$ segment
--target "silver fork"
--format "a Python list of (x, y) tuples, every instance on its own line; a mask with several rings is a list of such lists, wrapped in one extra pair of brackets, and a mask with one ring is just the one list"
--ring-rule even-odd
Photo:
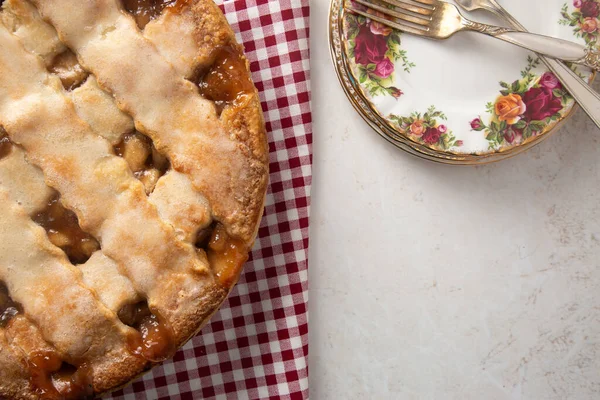
[[(599, 128), (600, 126), (600, 95), (596, 92), (583, 80), (567, 66), (557, 60), (541, 57), (546, 66), (556, 75), (581, 107), (590, 117)], [(522, 31), (526, 31), (525, 27), (522, 25), (495, 0), (456, 0), (457, 4), (464, 9), (468, 11), (473, 11), (482, 9), (493, 13), (510, 24), (514, 28)]]
[(349, 11), (364, 16), (387, 26), (412, 34), (434, 39), (446, 39), (458, 32), (470, 30), (484, 34), (550, 57), (566, 61), (585, 65), (593, 69), (600, 70), (600, 52), (585, 47), (576, 43), (557, 38), (524, 32), (513, 29), (479, 23), (466, 19), (460, 12), (457, 7), (449, 3), (437, 0), (378, 0), (374, 1), (358, 0), (353, 1), (377, 12), (381, 13), (384, 17), (358, 9), (349, 4), (349, 0), (347, 0), (345, 8)]

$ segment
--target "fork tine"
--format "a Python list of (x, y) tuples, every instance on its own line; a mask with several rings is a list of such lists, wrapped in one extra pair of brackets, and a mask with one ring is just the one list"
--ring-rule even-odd
[(346, 5), (345, 9), (355, 14), (361, 15), (370, 19), (378, 22), (386, 26), (405, 32), (416, 35), (422, 36), (427, 35), (428, 29), (425, 27), (416, 27), (390, 21), (384, 18), (379, 17), (356, 9), (356, 8)]
[(426, 5), (432, 6), (436, 6), (439, 1), (437, 0), (410, 0), (417, 3), (420, 3)]
[(379, 11), (384, 14), (409, 22), (419, 25), (428, 26), (430, 22), (430, 18), (424, 17), (422, 16), (416, 17), (410, 14), (395, 11), (364, 0), (354, 0), (354, 2), (361, 4), (371, 9)]
[(409, 11), (416, 14), (430, 16), (433, 12), (433, 10), (429, 8), (420, 7), (401, 0), (379, 0), (385, 3), (404, 10)]

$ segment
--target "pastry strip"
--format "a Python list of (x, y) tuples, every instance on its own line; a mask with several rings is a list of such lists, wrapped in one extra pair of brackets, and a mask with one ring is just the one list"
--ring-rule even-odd
[[(75, 365), (106, 356), (107, 343), (113, 348), (124, 348), (128, 329), (117, 320), (116, 315), (102, 305), (88, 289), (79, 284), (80, 272), (70, 264), (62, 252), (49, 242), (43, 229), (32, 222), (23, 209), (14, 203), (6, 192), (0, 190), (0, 209), (4, 210), (0, 223), (0, 278), (6, 285), (12, 298), (23, 306), (29, 316), (40, 329), (44, 336), (61, 354), (64, 358)], [(25, 246), (29, 251), (20, 251)]]
[[(188, 305), (210, 282), (206, 261), (198, 258), (193, 247), (179, 242), (171, 226), (161, 222), (155, 207), (149, 203), (141, 185), (131, 174), (124, 160), (113, 155), (108, 142), (92, 133), (90, 127), (79, 119), (72, 104), (68, 101), (58, 83), (43, 67), (36, 57), (27, 53), (19, 44), (17, 39), (0, 26), (0, 40), (4, 45), (0, 49), (0, 120), (13, 141), (26, 149), (29, 161), (41, 167), (48, 183), (60, 192), (64, 203), (77, 214), (82, 228), (100, 240), (104, 254), (115, 260), (124, 274), (133, 282), (137, 292), (147, 297), (150, 305), (168, 319)], [(172, 295), (172, 290), (184, 290), (187, 295), (182, 299)], [(179, 300), (174, 304), (173, 297)]]
[[(160, 179), (156, 189), (150, 196), (150, 201), (156, 205), (162, 219), (174, 226), (179, 238), (193, 244), (197, 230), (207, 227), (211, 223), (210, 207), (206, 198), (194, 189), (187, 176), (176, 171), (170, 171)], [(94, 132), (108, 140), (111, 145), (116, 145), (124, 134), (134, 129), (133, 119), (119, 110), (113, 98), (99, 87), (94, 76), (90, 76), (84, 84), (68, 93), (74, 103), (78, 115), (91, 126)], [(8, 0), (3, 4), (4, 14), (3, 21), (8, 21), (27, 50), (45, 59), (50, 59), (58, 54), (54, 43), (60, 42), (54, 28), (42, 19), (35, 7), (26, 0)], [(151, 27), (154, 42), (166, 41), (169, 45), (181, 45), (181, 52), (171, 48), (170, 57), (180, 57), (181, 61), (177, 63), (181, 73), (186, 73), (185, 62), (196, 60), (187, 67), (189, 71), (195, 70), (199, 62), (207, 62), (208, 50), (200, 51), (197, 42), (193, 40), (193, 26), (194, 18), (187, 7), (182, 14), (167, 12), (163, 13), (160, 18), (150, 23), (145, 32)], [(189, 38), (179, 40), (185, 44), (175, 42), (175, 38), (165, 34), (167, 29), (173, 29), (177, 35), (187, 34)], [(177, 28), (177, 21), (181, 21), (181, 26)], [(44, 32), (44, 35), (36, 35), (37, 32)], [(65, 51), (64, 46), (57, 51)], [(202, 58), (199, 54), (206, 54)], [(15, 182), (17, 189), (19, 183)]]
[[(243, 239), (248, 243), (255, 233), (250, 222), (257, 220), (262, 211), (262, 196), (256, 196), (266, 185), (266, 160), (257, 159), (247, 147), (231, 138), (219, 121), (214, 104), (200, 96), (195, 85), (182, 77), (169, 62), (165, 60), (153, 44), (143, 37), (132, 18), (125, 14), (117, 0), (90, 0), (83, 3), (67, 17), (62, 10), (71, 5), (68, 0), (34, 0), (40, 13), (56, 28), (62, 41), (75, 51), (84, 68), (94, 74), (100, 85), (114, 95), (120, 108), (133, 116), (138, 130), (151, 138), (159, 151), (168, 156), (174, 169), (188, 175), (196, 188), (209, 200), (216, 219), (222, 222), (230, 233)], [(137, 68), (129, 68), (134, 61)]]

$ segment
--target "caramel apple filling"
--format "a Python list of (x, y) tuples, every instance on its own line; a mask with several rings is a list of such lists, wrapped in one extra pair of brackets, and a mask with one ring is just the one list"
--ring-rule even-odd
[(121, 321), (125, 324), (137, 330), (139, 334), (130, 338), (129, 347), (132, 353), (140, 355), (145, 359), (152, 362), (159, 362), (164, 360), (172, 355), (176, 349), (173, 342), (171, 331), (164, 321), (155, 314), (151, 312), (146, 302), (139, 302), (141, 303), (126, 305), (117, 313)]
[(248, 75), (245, 58), (239, 50), (231, 46), (224, 46), (215, 51), (213, 65), (206, 71), (201, 71), (198, 75), (196, 82), (203, 97), (214, 102), (217, 108), (219, 115), (224, 108), (230, 105), (237, 106), (241, 104), (241, 100), (254, 91), (254, 86)]
[(230, 237), (227, 233), (223, 225), (217, 223), (213, 230), (207, 245), (206, 250), (208, 260), (220, 284), (224, 287), (231, 287), (237, 280), (244, 264), (248, 258), (248, 250), (242, 241)]
[(85, 82), (89, 75), (89, 73), (83, 69), (79, 63), (75, 54), (72, 51), (68, 50), (57, 55), (48, 69), (59, 77), (63, 85), (66, 90), (72, 90), (78, 87)]
[(28, 361), (28, 367), (30, 374), (31, 383), (37, 393), (41, 398), (48, 399), (59, 399), (60, 395), (58, 391), (52, 383), (52, 373), (58, 371), (60, 368), (62, 361), (55, 352), (41, 352), (30, 357)]
[(0, 328), (6, 327), (12, 318), (21, 312), (21, 309), (20, 305), (12, 300), (9, 295), (8, 290), (4, 284), (0, 283)]
[(136, 131), (125, 135), (123, 139), (119, 144), (115, 146), (115, 153), (125, 159), (134, 174), (144, 185), (147, 195), (153, 191), (158, 180), (165, 173), (169, 167), (169, 161), (156, 150), (150, 138)]
[(50, 200), (45, 209), (33, 217), (33, 220), (47, 231), (48, 238), (54, 245), (61, 248), (67, 255), (70, 260), (73, 264), (81, 264), (86, 262), (95, 251), (99, 250), (100, 246), (96, 239), (82, 230), (79, 225), (77, 217), (73, 212), (64, 208), (60, 202), (58, 195)]
[(78, 368), (63, 362), (59, 356), (53, 352), (40, 352), (31, 356), (27, 361), (31, 383), (40, 398), (52, 400), (65, 399), (77, 399), (90, 398), (93, 394), (93, 390), (91, 376), (91, 371), (85, 365)]
[(63, 362), (59, 370), (51, 375), (53, 385), (63, 398), (70, 399), (81, 399), (86, 397), (90, 398), (93, 394), (92, 377), (92, 373), (91, 368), (84, 364), (78, 368)]
[(217, 225), (217, 221), (213, 221), (210, 225), (204, 228), (199, 230), (196, 235), (195, 246), (200, 249), (206, 250), (207, 249), (214, 231), (215, 231)]
[(185, 6), (189, 4), (190, 0), (123, 0), (122, 2), (125, 9), (128, 12), (133, 16), (139, 28), (143, 30), (149, 22), (159, 17), (163, 11), (167, 8), (174, 12), (179, 12)]

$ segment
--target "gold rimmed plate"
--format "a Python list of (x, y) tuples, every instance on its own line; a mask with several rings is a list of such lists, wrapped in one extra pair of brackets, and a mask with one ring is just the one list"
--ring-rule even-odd
[[(541, 142), (572, 114), (577, 104), (556, 78), (533, 53), (474, 33), (461, 33), (446, 41), (434, 41), (399, 33), (367, 18), (344, 12), (344, 0), (332, 0), (329, 21), (331, 55), (340, 81), (352, 104), (371, 127), (394, 145), (417, 156), (438, 162), (458, 164), (476, 164), (496, 161), (513, 156)], [(533, 31), (579, 42), (591, 47), (597, 47), (600, 36), (600, 0), (575, 1), (545, 0), (504, 0), (503, 5)], [(590, 70), (579, 69), (580, 76), (591, 82), (594, 77)], [(495, 22), (482, 13), (476, 15), (482, 22)]]

